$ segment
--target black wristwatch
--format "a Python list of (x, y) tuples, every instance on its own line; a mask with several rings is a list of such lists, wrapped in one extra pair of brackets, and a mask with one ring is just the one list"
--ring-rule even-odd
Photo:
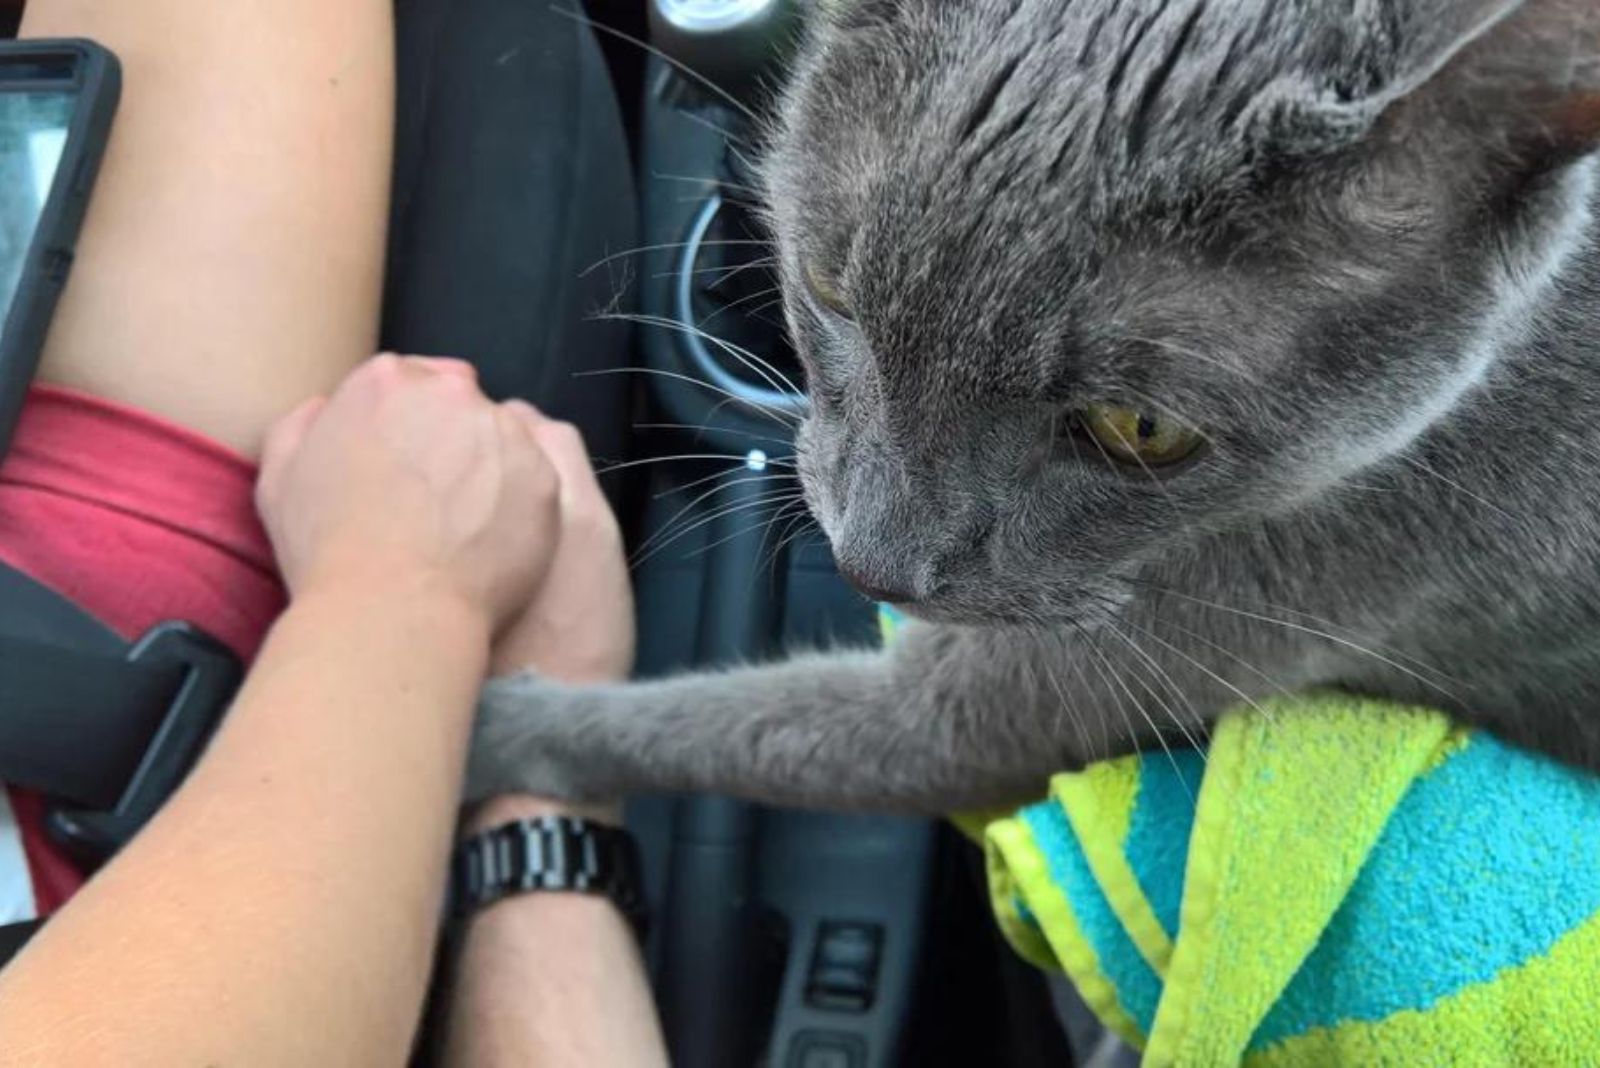
[(453, 863), (452, 907), (457, 917), (464, 917), (514, 894), (545, 891), (581, 893), (606, 897), (620, 910), (642, 939), (647, 928), (637, 844), (627, 831), (576, 818), (550, 816), (508, 823), (464, 840), (457, 848)]

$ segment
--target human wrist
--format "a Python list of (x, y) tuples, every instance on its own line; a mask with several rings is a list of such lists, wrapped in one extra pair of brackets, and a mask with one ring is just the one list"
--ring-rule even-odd
[(472, 917), (475, 927), (486, 915), (507, 912), (547, 912), (571, 907), (573, 900), (587, 903), (586, 911), (613, 911), (642, 937), (645, 925), (638, 846), (622, 825), (620, 808), (567, 804), (523, 795), (495, 798), (467, 817), (453, 861), (455, 909), (458, 915)]
[[(358, 646), (396, 651), (385, 655), (403, 656), (414, 665), (436, 664), (436, 679), (475, 693), (485, 673), (493, 631), (488, 615), (444, 585), (419, 576), (391, 576), (386, 580), (354, 573), (304, 583), (295, 590), (283, 622), (327, 635), (346, 634), (333, 648)], [(464, 713), (471, 713), (473, 701), (463, 704)]]
[(523, 674), (531, 674), (547, 681), (565, 686), (579, 687), (600, 686), (624, 682), (629, 678), (629, 663), (623, 663), (620, 656), (574, 654), (563, 652), (559, 665), (542, 663), (550, 657), (528, 657), (496, 647), (492, 654), (490, 672), (491, 678), (507, 678)]
[(462, 825), (462, 837), (468, 837), (488, 832), (505, 825), (526, 820), (536, 820), (550, 817), (583, 819), (606, 826), (620, 827), (623, 821), (620, 803), (568, 803), (526, 795), (501, 795), (475, 806), (465, 814)]
[(344, 606), (364, 611), (378, 611), (405, 620), (416, 618), (436, 622), (441, 630), (476, 639), (480, 637), (487, 651), (494, 625), (489, 609), (439, 572), (419, 566), (390, 566), (375, 558), (336, 566), (322, 566), (310, 571), (291, 583), (291, 603), (310, 605), (323, 609)]

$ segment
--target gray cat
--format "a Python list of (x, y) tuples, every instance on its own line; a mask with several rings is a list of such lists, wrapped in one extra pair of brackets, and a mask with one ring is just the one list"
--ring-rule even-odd
[(473, 765), (473, 795), (516, 789), (585, 796), (680, 788), (809, 805), (939, 811), (1035, 796), (1049, 773), (1111, 754), (1200, 737), (1219, 712), (1280, 692), (1332, 685), (1437, 707), (1566, 760), (1600, 770), (1600, 288), (1595, 150), (1600, 144), (1600, 4), (1569, 0), (852, 0), (818, 21), (783, 104), (767, 176), (790, 322), (815, 395), (797, 453), (807, 498), (848, 578), (919, 619), (891, 650), (825, 656), (646, 684), (573, 690), (530, 678), (490, 686)]

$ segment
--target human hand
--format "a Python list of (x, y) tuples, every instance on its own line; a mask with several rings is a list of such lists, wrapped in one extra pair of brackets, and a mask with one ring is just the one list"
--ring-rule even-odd
[(559, 475), (536, 441), (531, 409), (522, 404), (495, 405), (480, 393), (472, 367), (458, 361), (381, 355), (363, 364), (327, 399), (310, 401), (280, 421), (267, 438), (256, 498), (291, 594), (299, 596), (312, 587), (361, 585), (364, 589), (425, 588), (459, 600), (497, 632), (524, 608), (551, 560), (561, 519)]
[[(561, 527), (552, 564), (545, 580), (520, 617), (508, 628), (494, 649), (491, 672), (499, 675), (531, 670), (553, 680), (574, 684), (618, 681), (631, 671), (635, 647), (633, 600), (619, 527), (594, 475), (581, 434), (570, 425), (531, 414), (532, 430), (561, 479)], [(524, 796), (508, 796), (489, 801), (468, 815), (465, 831), (470, 834), (516, 820), (552, 815), (574, 815), (613, 825), (622, 823), (619, 804), (577, 806)]]
[(619, 526), (600, 488), (579, 430), (569, 424), (551, 420), (526, 407), (518, 409), (560, 479), (560, 529), (547, 575), (529, 603), (501, 637), (492, 654), (491, 673), (499, 676), (526, 670), (570, 685), (624, 680), (632, 668), (635, 646), (634, 604)]

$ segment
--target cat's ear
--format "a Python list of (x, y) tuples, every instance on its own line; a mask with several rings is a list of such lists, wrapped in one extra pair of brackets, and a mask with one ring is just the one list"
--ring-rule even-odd
[(1287, 92), (1255, 115), (1279, 150), (1314, 152), (1338, 149), (1381, 130), (1403, 138), (1412, 129), (1437, 128), (1442, 120), (1469, 136), (1491, 142), (1503, 158), (1533, 166), (1554, 165), (1600, 149), (1600, 3), (1595, 0), (1373, 0), (1366, 16), (1342, 35), (1333, 76), (1310, 91)]
[(1483, 10), (1481, 25), (1439, 57), (1436, 63), (1413, 74), (1385, 110), (1384, 119), (1404, 129), (1411, 122), (1441, 117), (1490, 140), (1506, 157), (1532, 165), (1558, 164), (1600, 149), (1600, 4), (1593, 0), (1525, 0), (1515, 5), (1473, 0)]

